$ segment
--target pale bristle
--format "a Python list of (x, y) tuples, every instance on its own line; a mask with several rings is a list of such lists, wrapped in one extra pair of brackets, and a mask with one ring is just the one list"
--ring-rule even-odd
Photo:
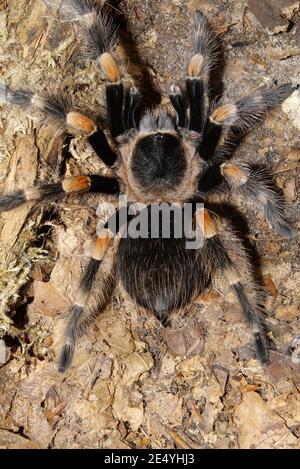
[(114, 24), (113, 19), (109, 17), (106, 13), (98, 13), (92, 12), (83, 17), (81, 22), (86, 42), (87, 51), (93, 60), (97, 60), (98, 57), (105, 53), (113, 50), (117, 44), (118, 41), (117, 34), (118, 27)]
[[(101, 5), (97, 2), (92, 0), (63, 0), (61, 4), (60, 11), (61, 17), (66, 20), (71, 21), (79, 21), (86, 15), (93, 13), (97, 13), (100, 9)], [(50, 0), (45, 0), (49, 3), (50, 3)]]
[(236, 284), (241, 281), (241, 278), (239, 273), (235, 267), (231, 266), (224, 269), (224, 274), (229, 284), (232, 285)]
[(68, 111), (71, 106), (71, 99), (62, 92), (59, 93), (54, 93), (52, 94), (48, 93), (36, 94), (32, 95), (30, 103), (32, 106), (41, 111), (45, 114), (48, 119), (63, 123), (65, 122), (66, 116)]
[(41, 196), (41, 192), (39, 188), (40, 187), (30, 187), (32, 188), (28, 188), (24, 191), (25, 193), (27, 201), (40, 200)]
[(34, 94), (31, 99), (31, 104), (35, 107), (41, 110), (43, 110), (45, 105), (45, 100), (42, 96), (35, 94)]

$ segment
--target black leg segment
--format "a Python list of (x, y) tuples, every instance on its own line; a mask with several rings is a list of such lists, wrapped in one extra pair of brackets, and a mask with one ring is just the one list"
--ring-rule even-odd
[(189, 129), (201, 133), (203, 128), (204, 112), (204, 87), (202, 79), (196, 78), (188, 78), (186, 81), (186, 89), (189, 102), (189, 109), (190, 113), (189, 118)]
[(95, 152), (100, 158), (104, 163), (105, 165), (110, 167), (113, 166), (116, 161), (117, 157), (116, 153), (111, 148), (103, 131), (99, 129), (87, 139)]
[(108, 126), (113, 139), (124, 133), (123, 118), (123, 101), (124, 93), (123, 84), (120, 82), (115, 84), (109, 84), (106, 89), (107, 112)]

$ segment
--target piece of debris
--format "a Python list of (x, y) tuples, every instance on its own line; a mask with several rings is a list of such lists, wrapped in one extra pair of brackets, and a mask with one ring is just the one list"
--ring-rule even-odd
[(300, 11), (300, 1), (295, 1), (297, 2), (294, 2), (290, 5), (281, 9), (281, 16), (286, 18), (290, 21), (292, 21), (294, 18), (296, 14), (296, 13)]
[(204, 336), (199, 324), (195, 323), (194, 325), (190, 324), (179, 329), (175, 329), (167, 328), (164, 331), (164, 337), (167, 344), (168, 350), (174, 355), (183, 356), (187, 356), (201, 354), (204, 346)]
[(261, 25), (262, 27), (266, 28), (267, 32), (272, 35), (287, 31), (289, 26), (289, 19), (290, 12), (297, 11), (297, 7), (293, 0), (248, 0), (249, 9), (254, 15)]
[(33, 283), (33, 290), (34, 300), (31, 306), (31, 310), (34, 308), (38, 310), (42, 314), (49, 316), (55, 316), (58, 314), (66, 312), (70, 306), (70, 302), (66, 298), (61, 296), (55, 288), (51, 282), (44, 282), (36, 280)]
[(300, 305), (294, 303), (290, 305), (281, 305), (277, 308), (275, 312), (276, 316), (278, 319), (290, 321), (295, 319), (300, 316)]
[(266, 274), (263, 278), (264, 285), (266, 289), (271, 296), (275, 298), (277, 298), (277, 289), (272, 279), (270, 274)]
[(239, 430), (239, 447), (242, 449), (252, 449), (275, 448), (279, 446), (281, 448), (292, 448), (296, 444), (297, 439), (285, 424), (284, 420), (280, 418), (266, 402), (260, 397), (258, 393), (252, 391), (243, 393), (241, 404), (236, 408), (235, 415), (235, 421)]
[(0, 339), (0, 366), (6, 363), (9, 353), (9, 352), (5, 344), (4, 340)]
[(290, 47), (285, 48), (271, 47), (266, 47), (265, 52), (270, 58), (278, 60), (283, 60), (287, 59), (291, 57), (298, 56), (300, 55), (300, 48), (290, 46)]
[(300, 129), (300, 90), (298, 89), (288, 98), (283, 102), (282, 107), (283, 110), (288, 116), (291, 120), (293, 124), (296, 128)]

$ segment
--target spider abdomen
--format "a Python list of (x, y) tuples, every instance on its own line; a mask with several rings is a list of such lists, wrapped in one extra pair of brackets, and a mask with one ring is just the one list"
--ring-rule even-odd
[(163, 323), (167, 322), (171, 312), (181, 309), (188, 305), (204, 289), (203, 273), (201, 262), (196, 250), (186, 248), (186, 240), (174, 238), (143, 239), (123, 238), (120, 243), (117, 261), (117, 270), (124, 289), (135, 302), (152, 313)]

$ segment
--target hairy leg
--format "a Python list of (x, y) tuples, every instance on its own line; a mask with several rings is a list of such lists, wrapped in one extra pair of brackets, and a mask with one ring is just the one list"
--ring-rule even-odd
[(65, 332), (65, 342), (62, 349), (59, 361), (59, 371), (64, 372), (71, 364), (77, 340), (84, 334), (88, 327), (102, 311), (108, 302), (116, 282), (115, 265), (115, 257), (118, 250), (119, 238), (116, 236), (136, 214), (131, 214), (129, 206), (123, 206), (112, 214), (99, 231), (98, 237), (94, 245), (93, 253), (87, 264), (80, 282), (79, 290), (74, 304), (71, 309), (68, 323)]
[(253, 275), (247, 255), (237, 237), (230, 231), (224, 228), (219, 218), (211, 212), (206, 210), (196, 212), (196, 220), (202, 231), (205, 239), (201, 253), (202, 259), (202, 264), (206, 270), (206, 274), (207, 278), (211, 278), (213, 282), (224, 282), (230, 286), (234, 292), (241, 306), (244, 316), (252, 330), (254, 335), (257, 356), (263, 365), (267, 365), (269, 361), (268, 356), (268, 351), (263, 314), (261, 295), (260, 290), (253, 279)]
[(171, 89), (170, 99), (177, 113), (178, 126), (182, 127), (186, 126), (191, 130), (202, 133), (205, 119), (205, 106), (207, 101), (209, 76), (211, 71), (218, 61), (219, 49), (220, 44), (205, 15), (198, 10), (195, 15), (194, 42), (194, 47), (195, 53), (191, 59), (188, 68), (188, 75), (186, 79), (186, 92), (188, 104), (188, 115), (185, 106), (185, 99), (184, 95), (178, 88), (173, 86)]
[(109, 230), (103, 230), (101, 237), (97, 238), (94, 248), (94, 253), (88, 262), (81, 280), (77, 296), (73, 305), (70, 310), (70, 313), (65, 331), (64, 342), (59, 359), (59, 371), (63, 373), (71, 365), (77, 341), (84, 335), (88, 328), (102, 312), (109, 300), (115, 285), (114, 264), (115, 250)]
[(70, 19), (77, 22), (84, 34), (85, 42), (85, 48), (90, 58), (97, 64), (108, 80), (106, 87), (107, 124), (112, 137), (116, 138), (134, 126), (134, 114), (139, 101), (139, 96), (133, 88), (126, 92), (122, 79), (122, 73), (117, 61), (114, 56), (114, 52), (118, 42), (117, 27), (114, 23), (113, 19), (109, 16), (106, 9), (102, 8), (95, 2), (88, 0), (66, 0), (62, 5), (62, 13), (66, 15)]
[(39, 117), (41, 122), (51, 127), (54, 133), (78, 135), (83, 135), (87, 140), (97, 154), (107, 166), (113, 166), (117, 158), (116, 154), (111, 148), (103, 131), (97, 125), (95, 118), (89, 113), (79, 110), (65, 93), (51, 93), (36, 94), (28, 91), (18, 90), (12, 90), (3, 84), (0, 84), (0, 101), (21, 107), (27, 112), (31, 109), (37, 112), (37, 117)]
[(20, 206), (29, 201), (40, 202), (45, 202), (54, 200), (60, 196), (65, 196), (83, 192), (91, 192), (107, 194), (119, 194), (120, 190), (119, 184), (116, 179), (96, 175), (86, 176), (81, 176), (67, 177), (56, 183), (42, 184), (37, 186), (0, 196), (0, 212), (8, 211)]
[(230, 153), (230, 150), (235, 149), (235, 144), (246, 132), (262, 122), (268, 113), (275, 109), (299, 87), (290, 83), (272, 89), (260, 88), (253, 93), (234, 104), (232, 103), (226, 103), (214, 108), (210, 113), (204, 125), (203, 140), (199, 148), (199, 152), (202, 158), (206, 160), (218, 160)]
[[(265, 166), (255, 166), (239, 160), (233, 160), (224, 163), (214, 168), (209, 169), (210, 174), (203, 175), (203, 186), (200, 179), (199, 187), (200, 193), (208, 202), (212, 202), (221, 196), (232, 198), (239, 194), (243, 196), (244, 200), (253, 210), (263, 212), (266, 221), (276, 233), (284, 237), (295, 237), (297, 233), (289, 220), (288, 211), (282, 194), (276, 185), (270, 172)], [(210, 177), (211, 183), (211, 187), (208, 186), (208, 177)]]

